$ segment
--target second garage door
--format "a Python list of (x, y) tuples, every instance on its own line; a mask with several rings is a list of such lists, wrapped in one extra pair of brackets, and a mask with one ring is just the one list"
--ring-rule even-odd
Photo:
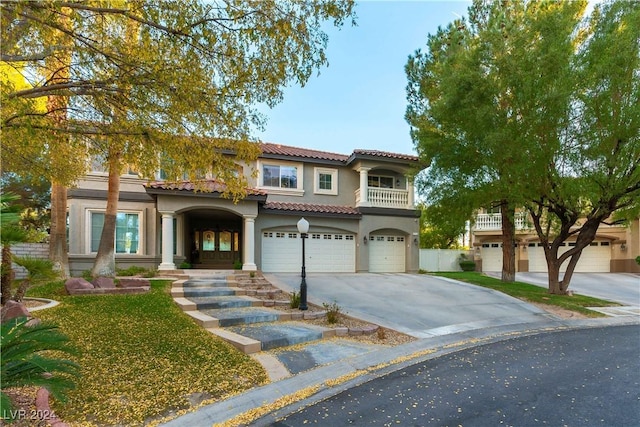
[[(305, 244), (306, 258), (305, 263), (307, 272), (355, 272), (355, 236), (351, 234), (327, 233), (310, 233)], [(267, 272), (300, 272), (302, 263), (302, 244), (299, 233), (279, 232), (262, 232), (262, 271)]]
[[(610, 266), (611, 252), (610, 243), (605, 241), (595, 241), (583, 249), (581, 256), (575, 268), (575, 272), (610, 272)], [(529, 254), (529, 272), (547, 272), (547, 266), (543, 248), (540, 243), (530, 243), (528, 248)], [(573, 243), (565, 243), (559, 249), (559, 255), (568, 251)], [(568, 263), (568, 260), (562, 264), (560, 271), (564, 272)]]
[(406, 272), (405, 255), (405, 236), (379, 235), (371, 235), (369, 241), (369, 271), (377, 273), (388, 272)]

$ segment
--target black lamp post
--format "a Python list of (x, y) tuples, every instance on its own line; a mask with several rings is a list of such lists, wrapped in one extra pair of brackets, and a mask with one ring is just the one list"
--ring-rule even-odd
[(301, 276), (302, 278), (300, 286), (300, 301), (299, 310), (308, 310), (307, 301), (307, 286), (306, 281), (305, 258), (305, 241), (309, 228), (309, 222), (302, 217), (297, 224), (298, 231), (300, 232), (302, 241), (302, 269)]

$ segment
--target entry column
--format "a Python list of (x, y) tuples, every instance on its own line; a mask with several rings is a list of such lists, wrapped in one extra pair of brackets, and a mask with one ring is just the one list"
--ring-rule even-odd
[(173, 248), (174, 244), (173, 239), (174, 239), (173, 220), (174, 216), (173, 212), (162, 212), (162, 263), (159, 265), (158, 270), (175, 270)]
[(243, 218), (244, 224), (243, 231), (244, 239), (243, 262), (242, 270), (249, 271), (256, 271), (257, 267), (255, 263), (255, 215), (245, 215)]

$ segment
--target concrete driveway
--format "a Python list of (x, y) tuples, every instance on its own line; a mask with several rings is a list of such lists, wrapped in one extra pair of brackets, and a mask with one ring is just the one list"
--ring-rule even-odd
[[(625, 305), (638, 307), (640, 304), (640, 275), (631, 273), (574, 273), (569, 288), (576, 293), (599, 298), (620, 303)], [(548, 277), (547, 273), (526, 273), (516, 273), (516, 280), (548, 288)], [(493, 275), (500, 278), (500, 273), (491, 273)]]
[[(307, 275), (308, 293), (308, 301), (318, 305), (335, 302), (349, 315), (421, 338), (466, 330), (505, 324), (514, 324), (535, 321), (548, 314), (536, 307), (495, 291), (447, 279), (426, 275), (357, 273), (359, 274), (326, 274), (314, 273)], [(288, 292), (300, 289), (300, 274), (265, 274), (266, 278), (273, 284)]]

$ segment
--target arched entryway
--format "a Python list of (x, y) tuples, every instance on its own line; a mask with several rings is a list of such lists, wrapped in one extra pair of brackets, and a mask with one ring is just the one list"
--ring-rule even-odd
[(197, 209), (185, 213), (185, 252), (186, 258), (193, 268), (216, 269), (230, 269), (242, 264), (242, 255), (243, 247), (242, 242), (243, 218), (235, 213), (223, 210), (211, 209)]

